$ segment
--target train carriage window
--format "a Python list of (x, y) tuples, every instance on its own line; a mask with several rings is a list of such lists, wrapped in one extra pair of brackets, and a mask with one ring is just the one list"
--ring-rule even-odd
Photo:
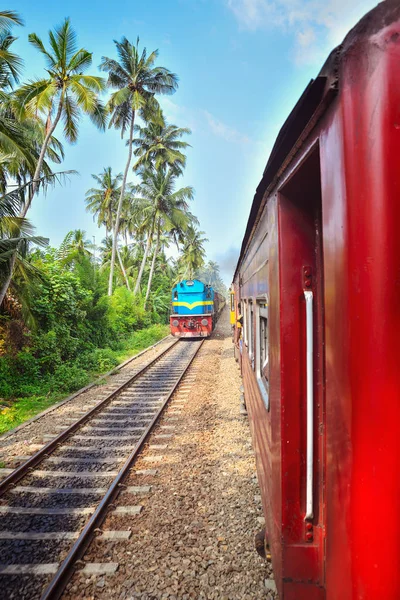
[(269, 386), (268, 382), (269, 376), (269, 363), (268, 340), (268, 306), (267, 301), (264, 299), (257, 302), (256, 338), (256, 374), (257, 380), (262, 397), (267, 410), (269, 410)]
[(255, 364), (254, 329), (254, 315), (253, 302), (249, 300), (248, 305), (248, 318), (249, 316), (248, 325), (248, 341), (249, 357), (251, 362), (251, 366), (254, 371)]
[(243, 302), (243, 309), (242, 307), (243, 312), (241, 313), (243, 317), (243, 338), (244, 344), (247, 348), (248, 346), (248, 321), (247, 323), (248, 317), (248, 311), (247, 302), (245, 299)]

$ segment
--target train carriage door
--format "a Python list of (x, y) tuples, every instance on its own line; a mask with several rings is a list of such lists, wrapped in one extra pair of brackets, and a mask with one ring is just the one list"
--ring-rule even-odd
[(294, 598), (290, 581), (303, 581), (309, 590), (306, 597), (311, 600), (324, 598), (324, 540), (325, 536), (324, 519), (324, 458), (325, 436), (324, 359), (324, 335), (322, 221), (322, 206), (319, 147), (315, 146), (281, 190), (279, 196), (279, 219), (281, 358), (281, 413), (282, 429), (281, 452), (282, 476), (283, 572), (285, 597)]

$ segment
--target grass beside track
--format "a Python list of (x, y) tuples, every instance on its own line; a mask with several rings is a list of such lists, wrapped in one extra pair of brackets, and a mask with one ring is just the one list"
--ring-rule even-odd
[[(0, 399), (0, 403), (7, 406), (0, 411), (0, 434), (16, 427), (74, 392), (95, 380), (99, 376), (109, 371), (111, 366), (116, 366), (125, 360), (137, 354), (169, 334), (169, 325), (154, 325), (146, 329), (135, 332), (124, 341), (123, 350), (107, 350), (107, 361), (102, 369), (95, 371), (85, 370), (85, 376), (74, 383), (73, 379), (60, 391), (56, 381), (50, 390), (45, 390), (41, 396), (39, 392), (9, 400)], [(110, 366), (110, 359), (114, 364)]]

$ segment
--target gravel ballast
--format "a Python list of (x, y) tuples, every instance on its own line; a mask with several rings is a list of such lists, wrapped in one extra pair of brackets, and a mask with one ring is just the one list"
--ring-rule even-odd
[(56, 427), (68, 424), (68, 419), (77, 419), (79, 412), (85, 412), (107, 394), (111, 391), (112, 387), (117, 386), (134, 374), (142, 367), (173, 343), (173, 336), (169, 336), (158, 344), (131, 361), (119, 370), (115, 375), (111, 375), (103, 379), (104, 383), (96, 385), (89, 390), (78, 395), (60, 406), (56, 406), (38, 419), (21, 427), (17, 431), (0, 436), (0, 461), (7, 466), (13, 466), (12, 462), (14, 457), (32, 453), (37, 449), (33, 446), (43, 444), (43, 436), (51, 434), (55, 436), (59, 432)]
[[(260, 528), (262, 514), (253, 453), (247, 419), (240, 415), (240, 375), (234, 359), (228, 319), (229, 313), (225, 310), (211, 339), (206, 340), (193, 364), (188, 376), (150, 438), (146, 449), (125, 482), (127, 486), (151, 486), (151, 490), (138, 496), (128, 493), (120, 494), (115, 506), (141, 504), (144, 508), (139, 516), (110, 515), (102, 526), (103, 530), (132, 530), (131, 539), (118, 543), (93, 542), (84, 558), (85, 561), (120, 563), (115, 575), (104, 577), (75, 575), (63, 596), (64, 600), (89, 599), (185, 600), (202, 598), (223, 600), (278, 599), (270, 565), (258, 556), (254, 548), (254, 535)], [(152, 472), (138, 475), (134, 472), (143, 470)], [(152, 447), (166, 444), (167, 448)]]

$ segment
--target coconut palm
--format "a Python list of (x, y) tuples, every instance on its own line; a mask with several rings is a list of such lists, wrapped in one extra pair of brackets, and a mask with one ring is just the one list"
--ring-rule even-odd
[(112, 295), (113, 273), (122, 206), (125, 193), (126, 183), (132, 157), (132, 145), (136, 112), (140, 110), (141, 114), (153, 112), (159, 107), (154, 94), (173, 94), (177, 87), (177, 77), (166, 68), (154, 66), (158, 55), (158, 51), (154, 51), (148, 56), (145, 48), (139, 53), (139, 37), (135, 46), (127, 40), (124, 36), (120, 42), (115, 41), (119, 61), (103, 56), (100, 68), (108, 74), (108, 86), (117, 90), (112, 94), (107, 106), (112, 115), (109, 125), (120, 129), (122, 137), (129, 129), (128, 146), (128, 157), (123, 177), (114, 228), (114, 235), (110, 271), (108, 295)]
[(220, 268), (218, 264), (214, 261), (210, 261), (201, 268), (195, 273), (195, 277), (206, 283), (211, 286), (217, 291), (224, 295), (228, 294), (227, 293), (227, 289), (221, 277), (220, 272)]
[(194, 226), (190, 226), (185, 235), (185, 240), (182, 252), (182, 255), (179, 260), (179, 275), (181, 279), (192, 279), (196, 271), (204, 265), (206, 253), (204, 247), (204, 243), (208, 241), (208, 239), (204, 237), (205, 232), (198, 230)]
[(182, 136), (186, 134), (191, 134), (191, 130), (187, 128), (180, 128), (174, 125), (167, 124), (161, 110), (160, 110), (154, 119), (149, 121), (143, 127), (138, 125), (134, 127), (137, 137), (132, 141), (136, 147), (134, 154), (138, 159), (133, 168), (137, 171), (142, 168), (158, 168), (169, 166), (175, 175), (181, 175), (185, 166), (187, 157), (183, 154), (183, 150), (190, 146), (187, 142), (181, 140)]
[(13, 95), (11, 93), (14, 87), (19, 81), (22, 65), (22, 61), (20, 57), (11, 51), (11, 46), (16, 39), (10, 32), (10, 27), (15, 24), (21, 25), (22, 21), (16, 12), (3, 10), (0, 14), (0, 140), (1, 166), (16, 157), (25, 162), (33, 172), (39, 155), (31, 145), (29, 135), (27, 138), (24, 123), (18, 122), (12, 108)]
[[(46, 245), (49, 241), (44, 238), (33, 235), (34, 229), (28, 220), (19, 216), (20, 208), (21, 189), (19, 188), (0, 197), (0, 282), (8, 281), (7, 290), (9, 286), (9, 278), (10, 270), (15, 270), (15, 274), (24, 280), (29, 279), (29, 274), (36, 270), (25, 259), (29, 245), (33, 243), (42, 246)], [(0, 306), (4, 299), (6, 291), (2, 284), (2, 290), (0, 298)]]
[[(128, 290), (131, 291), (129, 277), (136, 268), (136, 263), (131, 249), (125, 246), (120, 249), (117, 245), (116, 251), (122, 278), (125, 280), (125, 284)], [(111, 237), (106, 237), (103, 241), (102, 245), (100, 249), (101, 257), (102, 270), (109, 269), (111, 260), (112, 248), (113, 241)]]
[[(39, 156), (41, 147), (45, 133), (44, 128), (38, 119), (26, 119), (19, 124), (15, 121), (24, 140), (24, 148), (29, 154), (29, 159), (17, 148), (8, 147), (8, 151), (2, 142), (0, 134), (0, 193), (5, 193), (10, 184), (10, 180), (21, 186), (25, 184), (33, 178), (36, 162)], [(57, 164), (61, 163), (64, 157), (64, 151), (61, 142), (53, 136), (50, 140), (46, 151), (46, 160), (43, 161), (43, 175), (48, 176), (52, 175), (52, 170), (47, 161), (47, 159)]]
[(98, 226), (104, 225), (106, 229), (106, 237), (108, 237), (108, 232), (113, 230), (113, 215), (117, 204), (120, 191), (120, 185), (122, 178), (122, 172), (113, 177), (111, 166), (103, 169), (102, 173), (98, 175), (91, 175), (99, 187), (97, 188), (91, 188), (87, 191), (85, 200), (86, 204), (86, 210), (93, 213), (94, 217), (97, 216), (97, 222)]
[[(34, 166), (31, 161), (26, 159), (26, 155), (18, 149), (14, 149), (14, 151), (4, 154), (0, 154), (0, 192), (4, 194), (10, 185), (10, 178), (16, 183), (18, 191), (20, 214), (23, 223), (24, 207), (31, 202), (35, 188), (36, 190), (48, 183), (53, 183), (58, 180), (57, 174), (53, 174), (45, 159), (43, 162), (43, 176), (38, 180), (32, 181)], [(43, 139), (44, 131), (36, 120), (28, 119), (22, 122), (19, 130), (24, 133), (25, 149), (29, 149), (28, 153), (34, 157), (38, 157), (40, 152), (40, 144)], [(46, 150), (46, 156), (56, 163), (60, 163), (64, 155), (62, 146), (56, 138), (52, 137), (50, 140)], [(17, 259), (17, 248), (15, 253), (9, 257), (9, 267), (8, 277), (1, 282), (0, 289), (0, 305), (4, 298), (13, 276), (13, 269)], [(70, 170), (69, 174), (74, 173)]]
[(59, 260), (66, 264), (72, 263), (83, 257), (88, 257), (92, 256), (93, 244), (91, 241), (86, 238), (86, 232), (80, 229), (68, 231), (59, 247), (57, 255), (58, 260)]
[[(46, 49), (41, 39), (35, 33), (29, 34), (29, 41), (45, 58), (47, 65), (47, 78), (32, 80), (19, 88), (16, 93), (17, 100), (19, 104), (21, 116), (41, 114), (46, 118), (46, 131), (33, 179), (33, 197), (37, 190), (37, 181), (42, 171), (44, 159), (49, 142), (62, 118), (64, 126), (63, 131), (67, 140), (72, 143), (76, 142), (78, 135), (78, 124), (81, 113), (87, 114), (95, 125), (101, 129), (105, 128), (105, 113), (102, 105), (98, 98), (98, 93), (104, 89), (104, 83), (102, 78), (92, 75), (83, 74), (92, 64), (92, 54), (82, 48), (78, 49), (75, 32), (72, 28), (69, 19), (65, 19), (61, 26), (49, 32), (49, 40), (50, 48)], [(21, 216), (25, 216), (31, 204), (32, 197), (23, 208)]]
[(11, 35), (11, 29), (13, 25), (23, 25), (23, 22), (21, 18), (15, 11), (0, 11), (0, 86), (3, 90), (6, 87), (12, 87), (12, 83), (18, 83), (23, 63), (21, 58), (17, 55), (10, 51), (10, 46), (17, 39)]
[[(48, 242), (43, 238), (31, 236), (33, 229), (25, 217), (21, 217), (21, 207), (32, 194), (32, 190), (34, 182), (29, 181), (7, 193), (0, 197), (0, 202), (8, 212), (0, 213), (0, 219), (2, 223), (0, 229), (0, 262), (3, 263), (0, 269), (0, 306), (1, 306), (11, 283), (15, 266), (17, 265), (26, 249), (26, 244), (33, 243), (43, 245)], [(44, 190), (50, 185), (62, 182), (62, 178), (71, 173), (67, 171), (63, 173), (57, 173), (41, 177), (35, 184)]]
[[(35, 34), (29, 34), (29, 42), (45, 56), (48, 67), (47, 71), (48, 77), (44, 79), (31, 81), (17, 90), (14, 95), (18, 109), (18, 118), (32, 118), (44, 116), (46, 120), (45, 132), (34, 172), (30, 191), (21, 207), (20, 217), (24, 218), (29, 210), (33, 197), (39, 188), (46, 154), (55, 130), (61, 118), (64, 122), (64, 134), (69, 142), (75, 142), (78, 134), (78, 122), (81, 112), (88, 114), (93, 122), (100, 128), (105, 128), (105, 113), (97, 95), (105, 85), (100, 77), (82, 74), (91, 65), (92, 55), (84, 49), (77, 49), (76, 36), (67, 18), (62, 25), (49, 33), (50, 51), (46, 49), (40, 38)], [(8, 284), (11, 282), (13, 259), (10, 258), (11, 269)], [(1, 300), (7, 291), (2, 289), (0, 296)], [(2, 118), (0, 118), (0, 136), (5, 133), (1, 130)], [(7, 280), (2, 286), (7, 288)]]
[(135, 200), (144, 204), (143, 212), (144, 218), (143, 226), (147, 232), (147, 242), (134, 291), (135, 295), (139, 290), (141, 280), (154, 235), (157, 237), (154, 252), (154, 258), (150, 272), (145, 302), (146, 304), (150, 291), (152, 278), (154, 270), (155, 258), (158, 252), (161, 234), (166, 231), (175, 236), (181, 235), (186, 231), (191, 221), (192, 216), (188, 209), (188, 201), (193, 198), (194, 191), (192, 187), (188, 186), (175, 191), (176, 176), (171, 169), (165, 170), (161, 168), (155, 171), (148, 169), (141, 173), (142, 181), (138, 189), (141, 196)]

